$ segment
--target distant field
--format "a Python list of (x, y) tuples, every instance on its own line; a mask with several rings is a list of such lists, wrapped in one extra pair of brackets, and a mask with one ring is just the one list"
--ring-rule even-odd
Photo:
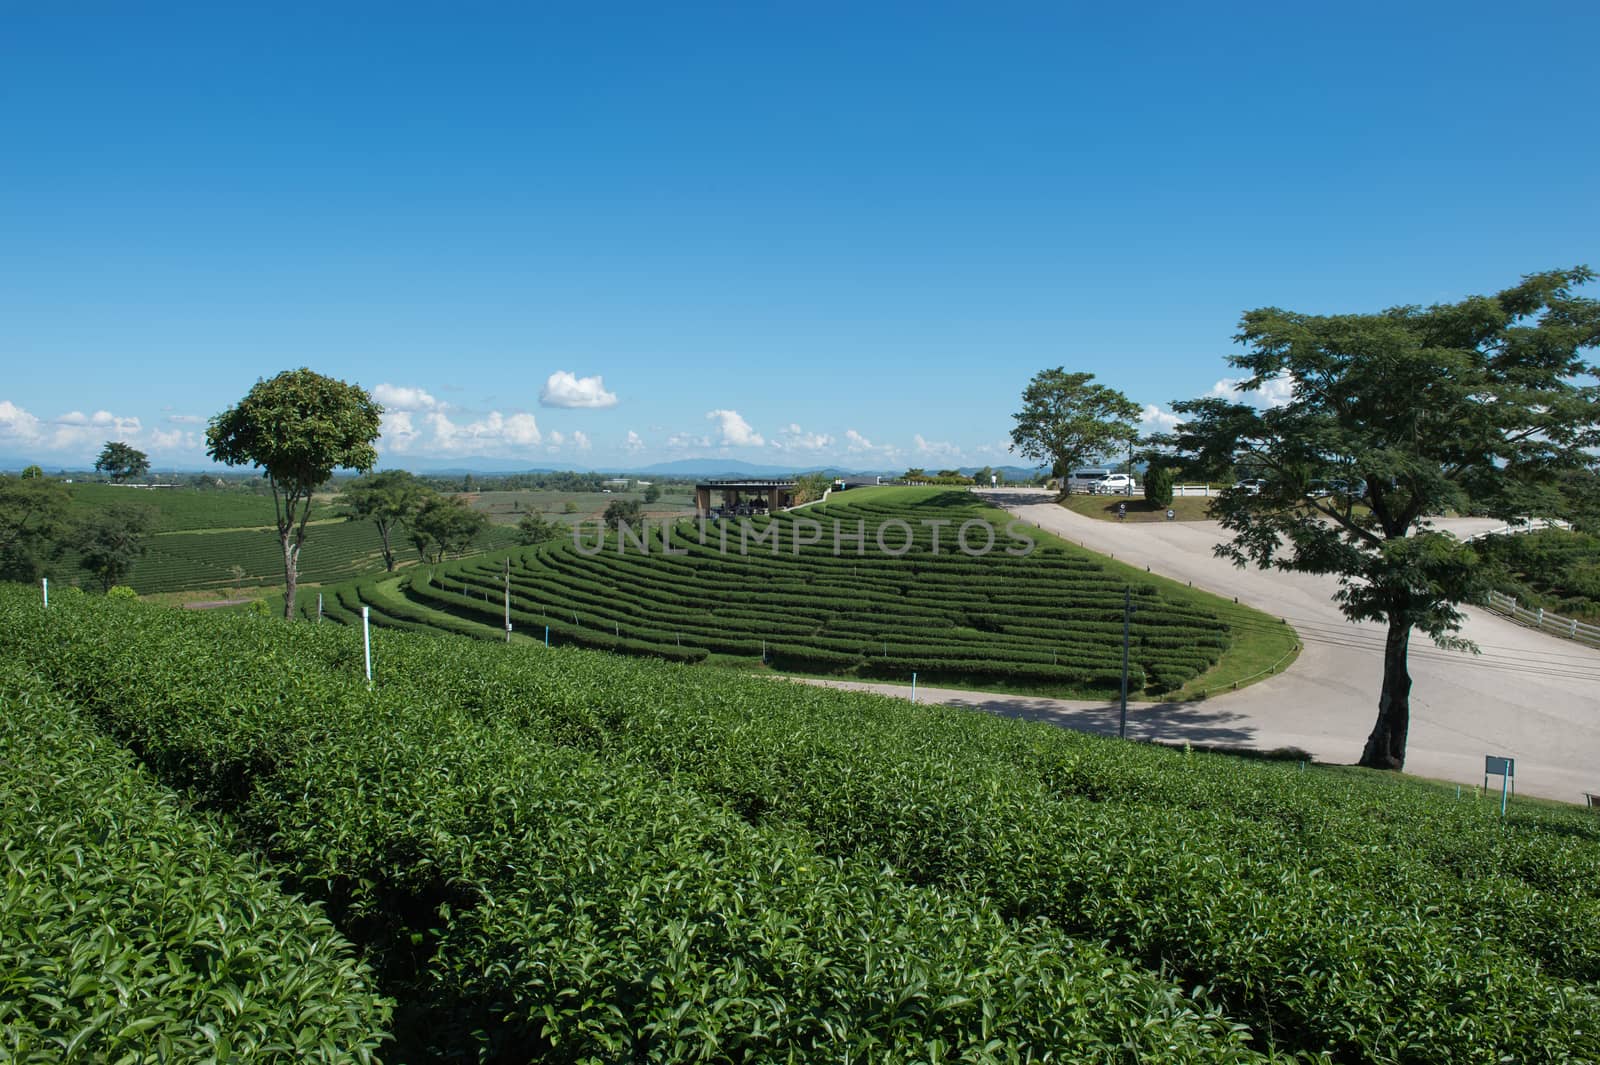
[(249, 528), (274, 525), (275, 519), (273, 503), (270, 495), (262, 496), (237, 491), (209, 490), (181, 487), (151, 489), (105, 484), (81, 483), (69, 486), (74, 511), (85, 512), (116, 504), (123, 504), (150, 508), (157, 516), (156, 531), (169, 532), (224, 528)]
[[(282, 585), (283, 563), (271, 497), (184, 487), (148, 489), (102, 484), (72, 484), (72, 509), (79, 515), (117, 503), (148, 507), (156, 514), (155, 532), (146, 539), (146, 553), (135, 566), (128, 584), (142, 596)], [(310, 586), (383, 573), (380, 538), (373, 523), (341, 520), (331, 502), (334, 493), (324, 493), (316, 500), (300, 566), (300, 583)], [(51, 566), (53, 580), (87, 586), (91, 582), (70, 552)], [(496, 525), (479, 541), (480, 550), (497, 550), (516, 543), (513, 529)], [(394, 546), (403, 566), (417, 557), (402, 531)]]
[[(644, 491), (580, 492), (545, 490), (492, 491), (468, 494), (467, 498), (474, 508), (483, 512), (498, 524), (516, 525), (525, 513), (533, 511), (549, 519), (573, 524), (594, 519), (602, 514), (609, 504), (618, 500), (638, 500), (644, 508), (646, 515), (652, 517), (688, 516), (694, 513), (692, 488), (664, 486), (661, 498), (654, 503), (644, 503)], [(569, 503), (577, 509), (571, 513), (566, 512)]]

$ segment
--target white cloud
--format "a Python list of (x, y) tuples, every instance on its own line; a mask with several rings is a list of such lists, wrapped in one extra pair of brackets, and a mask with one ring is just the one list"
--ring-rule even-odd
[(588, 435), (583, 430), (575, 430), (572, 435), (572, 441), (577, 450), (582, 451), (587, 451), (592, 449), (592, 443)]
[(961, 457), (961, 449), (952, 443), (927, 440), (919, 434), (915, 434), (913, 438), (916, 454), (927, 459), (946, 460), (953, 459), (958, 461)]
[(433, 410), (441, 405), (429, 392), (417, 387), (398, 386), (384, 383), (377, 386), (373, 391), (373, 398), (387, 409), (394, 411), (412, 411)]
[(442, 412), (436, 411), (426, 415), (426, 421), (433, 433), (432, 443), (435, 448), (448, 452), (472, 452), (501, 451), (538, 445), (543, 438), (533, 415), (522, 413), (506, 416), (496, 410), (480, 419), (466, 424), (457, 424)]
[(382, 416), (380, 425), (381, 439), (385, 448), (399, 452), (405, 452), (419, 438), (420, 434), (414, 425), (412, 412), (393, 410), (386, 410)]
[[(196, 432), (183, 429), (146, 429), (138, 416), (116, 414), (103, 409), (87, 414), (80, 410), (72, 410), (46, 421), (10, 401), (0, 401), (0, 442), (13, 447), (26, 447), (42, 458), (49, 458), (66, 463), (83, 463), (91, 460), (106, 441), (117, 440), (154, 453), (153, 457), (160, 459), (160, 453), (187, 452), (186, 459), (198, 458), (201, 441)], [(176, 416), (167, 420), (183, 425), (200, 421)]]
[(11, 442), (34, 442), (40, 437), (40, 419), (9, 401), (0, 401), (0, 440)]
[(168, 416), (167, 421), (173, 424), (181, 424), (185, 425), (194, 424), (199, 424), (205, 420), (199, 416), (193, 415), (172, 414)]
[(726, 409), (708, 411), (705, 418), (719, 422), (720, 442), (721, 446), (746, 447), (762, 447), (765, 442), (764, 437), (753, 429), (737, 411)]
[(1220, 379), (1214, 386), (1209, 395), (1268, 409), (1287, 405), (1293, 398), (1293, 383), (1291, 378), (1285, 375), (1265, 380), (1260, 389), (1245, 391), (1238, 387), (1247, 379), (1227, 378)]
[(791, 422), (778, 437), (770, 442), (775, 449), (816, 452), (830, 447), (834, 442), (834, 438), (828, 434), (804, 432), (800, 425)]
[(158, 451), (187, 450), (196, 450), (199, 445), (197, 434), (191, 431), (151, 429), (148, 436), (148, 443), (151, 448)]
[(45, 443), (49, 448), (60, 450), (86, 447), (112, 439), (137, 444), (142, 428), (141, 420), (135, 416), (119, 416), (105, 410), (97, 410), (91, 416), (75, 410), (54, 419), (54, 427)]
[(1156, 404), (1146, 404), (1141, 414), (1140, 423), (1141, 428), (1145, 433), (1160, 432), (1169, 432), (1179, 423), (1180, 418), (1172, 412), (1163, 410)]
[(552, 430), (547, 437), (551, 450), (555, 450), (565, 443), (565, 436), (558, 430)]
[(562, 370), (551, 374), (541, 390), (540, 402), (543, 406), (566, 408), (602, 408), (614, 406), (618, 401), (616, 394), (605, 390), (601, 375), (579, 378), (574, 373)]
[(853, 453), (868, 452), (876, 450), (872, 441), (854, 429), (847, 429), (845, 434), (848, 451)]
[(708, 448), (712, 445), (710, 438), (706, 436), (696, 436), (690, 433), (672, 433), (666, 440), (666, 446), (670, 449), (679, 450), (699, 448)]
[(631, 453), (636, 453), (643, 450), (645, 446), (644, 442), (636, 431), (629, 429), (624, 445), (624, 449)]

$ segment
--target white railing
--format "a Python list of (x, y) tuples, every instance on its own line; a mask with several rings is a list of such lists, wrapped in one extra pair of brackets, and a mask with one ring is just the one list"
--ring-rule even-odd
[(1559, 519), (1522, 517), (1512, 519), (1506, 525), (1474, 534), (1465, 538), (1465, 543), (1491, 536), (1520, 534), (1549, 529), (1571, 530), (1571, 522)]
[(1174, 497), (1204, 496), (1220, 495), (1223, 490), (1220, 486), (1214, 487), (1208, 484), (1175, 484), (1172, 489)]
[(1529, 625), (1543, 631), (1593, 646), (1600, 647), (1600, 627), (1561, 616), (1541, 608), (1528, 608), (1520, 605), (1515, 597), (1496, 592), (1490, 592), (1487, 603), (1490, 608), (1509, 617), (1515, 621)]

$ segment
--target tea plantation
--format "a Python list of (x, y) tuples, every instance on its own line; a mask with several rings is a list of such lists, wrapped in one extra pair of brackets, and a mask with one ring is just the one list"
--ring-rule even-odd
[[(1528, 803), (1499, 808), (1404, 778), (1160, 750), (966, 712), (588, 651), (378, 631), (370, 691), (354, 630), (64, 596), (44, 611), (32, 589), (0, 590), (7, 893), (0, 934), (6, 1050), (40, 1059), (75, 1038), (106, 1060), (154, 1060), (222, 1031), (189, 997), (204, 988), (229, 1016), (247, 1010), (254, 1045), (287, 1060), (334, 1016), (342, 1023), (323, 1056), (366, 1048), (393, 1001), (393, 1021), (377, 1054), (386, 1061), (708, 1061), (1523, 1062), (1600, 1060), (1600, 822), (1584, 812)], [(82, 959), (73, 909), (117, 913), (105, 957), (131, 959), (104, 972)], [(342, 936), (307, 967), (303, 945), (329, 933), (314, 912), (270, 884), (269, 869), (321, 909)], [(209, 911), (234, 898), (248, 919), (217, 922)], [(70, 856), (92, 845), (112, 857), (89, 864)], [(146, 871), (195, 868), (194, 884)], [(280, 979), (307, 1011), (279, 1006)], [(94, 730), (122, 744), (141, 765), (95, 739)], [(140, 905), (158, 883), (167, 906)], [(115, 999), (119, 1030), (99, 1018)], [(39, 779), (74, 781), (59, 795)]]
[[(650, 529), (647, 536), (588, 532), (511, 555), (513, 628), (556, 646), (584, 646), (683, 661), (720, 660), (790, 671), (1001, 686), (1072, 693), (1110, 693), (1121, 685), (1124, 595), (1131, 586), (1136, 610), (1131, 628), (1131, 690), (1166, 695), (1220, 676), (1235, 680), (1291, 659), (1296, 636), (1276, 619), (1120, 566), (1019, 525), (1007, 532), (1008, 515), (964, 492), (933, 489), (852, 490), (838, 502), (779, 515), (697, 526), (690, 521)], [(378, 624), (399, 628), (434, 628), (504, 638), (504, 557), (482, 557), (416, 571), (390, 590), (368, 581), (324, 597), (324, 612), (346, 621), (367, 605)]]

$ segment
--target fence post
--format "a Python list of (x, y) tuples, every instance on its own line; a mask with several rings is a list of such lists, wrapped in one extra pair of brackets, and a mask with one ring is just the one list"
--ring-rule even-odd
[(48, 607), (48, 578), (42, 578), (42, 584), (43, 606), (46, 610)]
[(370, 689), (372, 683), (371, 647), (370, 640), (370, 610), (369, 606), (362, 606), (362, 619), (366, 681)]
[(1538, 607), (1536, 614), (1536, 627), (1537, 627), (1542, 629), (1544, 622), (1544, 607)]

